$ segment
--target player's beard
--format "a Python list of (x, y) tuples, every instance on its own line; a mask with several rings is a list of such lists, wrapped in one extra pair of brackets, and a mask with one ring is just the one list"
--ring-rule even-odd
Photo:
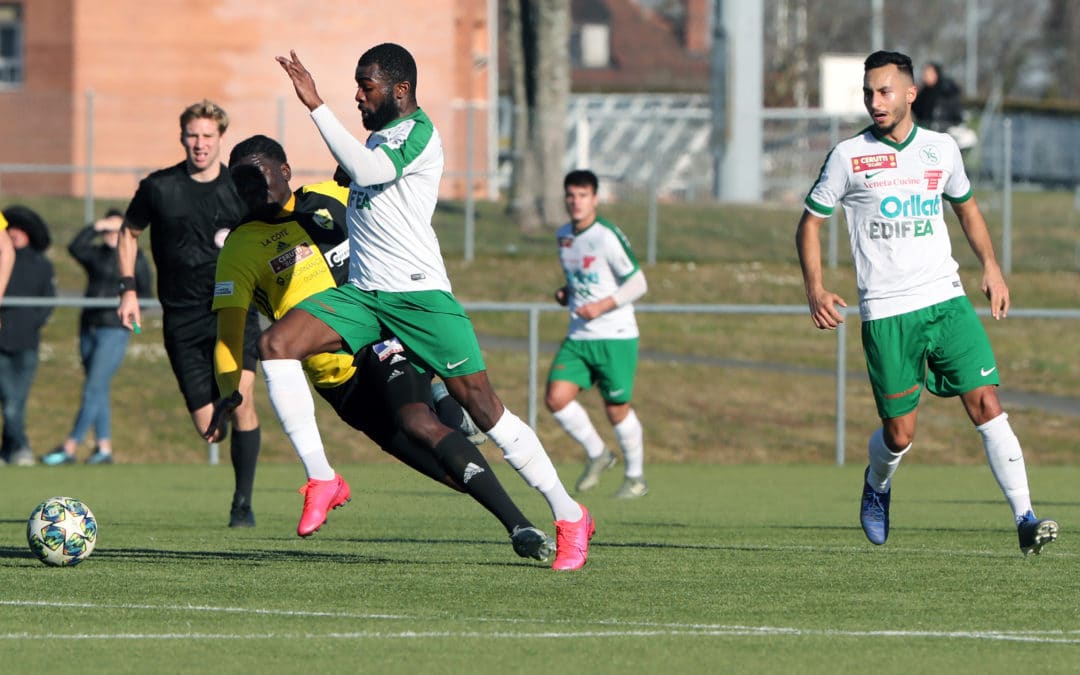
[(387, 91), (387, 95), (380, 106), (370, 113), (362, 111), (362, 120), (366, 129), (373, 132), (380, 130), (399, 116), (399, 111), (394, 98)]
[(875, 129), (880, 136), (888, 136), (893, 133), (897, 126), (905, 120), (908, 116), (908, 112), (902, 109), (890, 111), (892, 118), (892, 123), (885, 126), (880, 126), (874, 119)]

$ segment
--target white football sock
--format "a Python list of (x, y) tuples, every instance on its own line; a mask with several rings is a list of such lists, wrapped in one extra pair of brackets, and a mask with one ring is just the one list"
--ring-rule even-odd
[(624, 420), (613, 427), (617, 439), (623, 455), (625, 464), (625, 477), (630, 478), (640, 478), (643, 474), (644, 449), (643, 444), (643, 428), (632, 407)]
[(328, 480), (335, 478), (335, 472), (328, 462), (316, 420), (314, 400), (299, 360), (287, 359), (261, 361), (268, 392), (268, 397), (283, 428), (302, 463), (309, 479)]
[(582, 518), (583, 513), (579, 504), (571, 498), (560, 480), (554, 467), (534, 431), (505, 407), (504, 413), (492, 428), (486, 432), (495, 444), (503, 451), (505, 460), (516, 470), (526, 483), (539, 491), (547, 501), (556, 520), (576, 522)]
[(975, 428), (981, 435), (987, 459), (992, 472), (1014, 513), (1014, 517), (1018, 520), (1032, 508), (1022, 449), (1019, 441), (1008, 422), (1008, 415), (1004, 412), (991, 420)]
[(569, 404), (560, 410), (553, 413), (554, 418), (568, 435), (581, 444), (590, 458), (598, 458), (602, 455), (605, 448), (604, 442), (591, 422), (587, 412), (576, 400), (572, 400)]
[(869, 464), (869, 471), (865, 480), (877, 493), (883, 493), (889, 490), (891, 478), (895, 472), (902, 458), (911, 448), (911, 444), (898, 453), (892, 452), (885, 442), (883, 428), (879, 428), (870, 436), (868, 444)]

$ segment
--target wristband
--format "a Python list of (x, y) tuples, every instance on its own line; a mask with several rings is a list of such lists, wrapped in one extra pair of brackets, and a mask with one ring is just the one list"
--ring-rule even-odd
[(124, 293), (128, 291), (136, 291), (136, 282), (134, 276), (124, 276), (119, 278), (118, 293), (122, 295)]

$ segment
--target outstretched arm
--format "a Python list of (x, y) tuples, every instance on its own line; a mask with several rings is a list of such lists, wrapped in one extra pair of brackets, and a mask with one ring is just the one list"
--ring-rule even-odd
[(796, 237), (796, 244), (803, 276), (805, 289), (811, 316), (814, 323), (819, 329), (836, 329), (844, 319), (835, 306), (847, 307), (846, 301), (840, 296), (824, 288), (821, 255), (820, 232), (824, 219), (805, 210), (798, 226)]
[(288, 58), (280, 56), (276, 57), (277, 61), (289, 76), (299, 99), (311, 112), (324, 103), (318, 92), (313, 78), (307, 69), (300, 61), (294, 50), (290, 50), (290, 54)]
[(290, 51), (290, 57), (275, 57), (278, 62), (289, 76), (299, 99), (312, 112), (312, 117), (331, 152), (341, 168), (360, 186), (376, 185), (390, 182), (397, 178), (397, 169), (387, 154), (380, 150), (368, 148), (349, 132), (324, 102), (317, 92), (313, 78), (297, 57), (295, 51)]
[(1005, 318), (1011, 303), (1008, 288), (996, 258), (986, 222), (976, 202), (975, 197), (971, 198), (961, 203), (953, 203), (952, 205), (971, 248), (983, 267), (983, 273), (981, 289), (989, 300), (991, 313), (995, 319)]

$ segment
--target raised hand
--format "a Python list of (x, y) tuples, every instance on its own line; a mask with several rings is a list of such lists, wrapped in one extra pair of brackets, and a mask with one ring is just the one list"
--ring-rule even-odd
[(299, 99), (310, 110), (314, 110), (324, 103), (317, 91), (314, 80), (309, 72), (300, 61), (294, 50), (290, 50), (290, 57), (286, 58), (281, 56), (275, 57), (277, 61), (289, 76)]

